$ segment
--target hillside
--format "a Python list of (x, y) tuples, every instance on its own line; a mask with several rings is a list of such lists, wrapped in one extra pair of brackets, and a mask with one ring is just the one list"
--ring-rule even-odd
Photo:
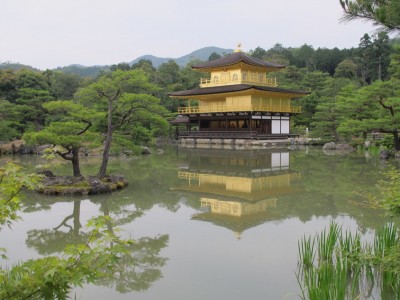
[(109, 66), (92, 66), (72, 65), (71, 65), (63, 67), (59, 67), (53, 70), (69, 74), (75, 74), (84, 77), (93, 77), (93, 78), (98, 76), (100, 72), (104, 71), (108, 71), (110, 70)]
[[(222, 56), (223, 55), (233, 52), (233, 49), (226, 49), (210, 46), (212, 47), (206, 47), (199, 49), (181, 57), (177, 58), (158, 57), (153, 55), (143, 55), (128, 63), (131, 65), (138, 62), (142, 59), (146, 59), (151, 61), (156, 68), (170, 60), (174, 60), (178, 65), (182, 67), (186, 66), (189, 62), (194, 60), (207, 61), (210, 55), (215, 52)], [(111, 67), (106, 65), (102, 66), (86, 66), (75, 64), (67, 66), (59, 67), (53, 70), (71, 74), (75, 74), (79, 75), (83, 77), (91, 77), (93, 78), (97, 76), (103, 71), (109, 71)], [(22, 68), (35, 69), (35, 68), (30, 66), (14, 63), (6, 63), (0, 64), (0, 69), (10, 69), (17, 70)], [(121, 62), (116, 62), (117, 64)]]
[(38, 70), (30, 66), (21, 64), (19, 63), (6, 62), (4, 63), (0, 63), (0, 69), (11, 70), (17, 71), (23, 69), (36, 70)]
[(156, 68), (163, 63), (167, 62), (172, 59), (180, 66), (183, 67), (187, 65), (190, 61), (195, 60), (207, 61), (210, 55), (214, 52), (218, 53), (221, 56), (225, 54), (232, 53), (234, 49), (226, 49), (210, 46), (212, 47), (206, 47), (199, 49), (181, 57), (177, 58), (166, 58), (158, 57), (151, 55), (147, 55), (141, 56), (130, 62), (129, 64), (133, 64), (136, 63), (142, 59), (147, 59), (151, 61)]

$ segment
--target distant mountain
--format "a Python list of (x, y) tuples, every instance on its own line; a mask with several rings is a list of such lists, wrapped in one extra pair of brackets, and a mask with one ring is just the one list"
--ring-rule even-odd
[(4, 63), (0, 63), (0, 69), (5, 69), (17, 71), (22, 69), (37, 70), (39, 69), (36, 69), (31, 66), (18, 63), (6, 62)]
[(131, 65), (138, 62), (142, 59), (147, 59), (151, 61), (156, 68), (163, 63), (165, 63), (170, 60), (174, 60), (179, 66), (184, 67), (191, 61), (196, 60), (207, 61), (210, 55), (214, 52), (222, 56), (233, 52), (233, 49), (226, 49), (210, 46), (212, 47), (206, 47), (196, 50), (191, 53), (178, 58), (166, 58), (158, 57), (151, 55), (147, 55), (141, 56), (130, 62)]
[(173, 58), (167, 58), (157, 57), (153, 55), (143, 55), (130, 62), (129, 65), (132, 65), (138, 62), (143, 59), (148, 60), (149, 60), (152, 62), (153, 66), (157, 68), (160, 65), (167, 62), (171, 59), (174, 60)]
[[(233, 52), (233, 49), (226, 49), (210, 46), (212, 47), (206, 47), (199, 49), (181, 57), (177, 58), (169, 58), (157, 57), (153, 55), (147, 55), (141, 56), (137, 58), (129, 63), (131, 65), (138, 62), (142, 59), (146, 59), (151, 61), (156, 68), (170, 60), (174, 60), (179, 66), (184, 67), (191, 61), (198, 60), (203, 61), (207, 61), (210, 55), (214, 52), (222, 56)], [(96, 77), (102, 72), (106, 72), (110, 70), (110, 66), (105, 65), (103, 66), (86, 66), (75, 64), (67, 66), (59, 67), (53, 70), (63, 72), (69, 74), (75, 74), (79, 75), (83, 77)], [(7, 63), (0, 63), (0, 69), (9, 69), (18, 70), (24, 68), (34, 70), (38, 70), (33, 67), (16, 63), (7, 62)]]

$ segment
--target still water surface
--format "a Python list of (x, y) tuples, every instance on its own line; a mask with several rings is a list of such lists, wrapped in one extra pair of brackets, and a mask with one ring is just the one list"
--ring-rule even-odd
[[(124, 236), (137, 240), (131, 256), (124, 259), (119, 280), (110, 280), (74, 290), (70, 297), (78, 299), (136, 299), (140, 300), (197, 299), (239, 300), (246, 299), (299, 299), (300, 292), (295, 275), (297, 264), (297, 243), (302, 236), (319, 232), (334, 220), (346, 229), (362, 231), (365, 240), (386, 222), (379, 211), (363, 206), (363, 199), (353, 192), (375, 192), (375, 184), (389, 163), (359, 155), (327, 155), (318, 149), (248, 151), (183, 149), (167, 148), (164, 153), (132, 158), (113, 159), (110, 164), (110, 172), (124, 175), (130, 183), (127, 188), (111, 195), (61, 198), (29, 194), (24, 203), (23, 220), (0, 232), (0, 244), (8, 249), (9, 263), (49, 255), (56, 255), (66, 244), (80, 241), (84, 234), (81, 227), (93, 216), (110, 215), (116, 220)], [(0, 163), (12, 159), (33, 171), (36, 165), (45, 163), (38, 157), (1, 157)], [(99, 158), (87, 158), (82, 161), (83, 174), (96, 174)], [(56, 174), (68, 174), (71, 166), (57, 160), (52, 167)]]

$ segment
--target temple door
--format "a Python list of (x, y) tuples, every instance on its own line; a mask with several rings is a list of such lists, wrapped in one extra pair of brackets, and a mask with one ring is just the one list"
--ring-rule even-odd
[(261, 129), (262, 129), (262, 133), (265, 134), (271, 134), (271, 120), (262, 120)]

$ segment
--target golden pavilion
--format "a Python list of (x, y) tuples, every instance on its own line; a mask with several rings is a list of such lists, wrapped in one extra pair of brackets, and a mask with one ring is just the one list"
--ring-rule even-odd
[(236, 139), (253, 139), (257, 140), (286, 139), (293, 136), (290, 132), (290, 119), (292, 115), (301, 113), (301, 107), (294, 105), (292, 101), (308, 94), (308, 92), (299, 90), (291, 90), (278, 87), (277, 79), (268, 77), (269, 72), (279, 71), (286, 66), (251, 57), (239, 49), (232, 53), (211, 61), (192, 66), (194, 70), (210, 73), (210, 78), (201, 78), (200, 86), (194, 89), (170, 93), (171, 97), (177, 99), (187, 99), (187, 105), (178, 109), (178, 117), (170, 124), (177, 125), (186, 125), (186, 131), (177, 132), (178, 139), (228, 139), (230, 143)]

